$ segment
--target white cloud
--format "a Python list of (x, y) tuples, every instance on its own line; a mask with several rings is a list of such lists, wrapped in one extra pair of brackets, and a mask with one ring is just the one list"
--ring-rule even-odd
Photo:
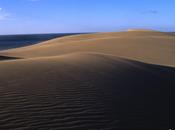
[(9, 13), (6, 13), (1, 10), (3, 10), (0, 6), (0, 21), (5, 20), (7, 20), (9, 16)]

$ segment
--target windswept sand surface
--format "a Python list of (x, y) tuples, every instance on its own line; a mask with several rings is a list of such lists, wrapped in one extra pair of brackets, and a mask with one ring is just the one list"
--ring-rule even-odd
[[(0, 129), (18, 130), (29, 129), (48, 129), (65, 130), (69, 129), (78, 130), (144, 130), (152, 129), (157, 130), (167, 130), (171, 128), (175, 128), (174, 122), (175, 108), (174, 102), (175, 82), (175, 62), (174, 58), (175, 54), (175, 37), (170, 33), (163, 33), (151, 31), (128, 31), (130, 32), (89, 34), (76, 36), (70, 36), (63, 38), (55, 39), (35, 45), (1, 52), (0, 71)], [(161, 65), (166, 65), (172, 67), (166, 67)], [(20, 58), (22, 59), (15, 59), (15, 57)]]
[(69, 36), (52, 40), (35, 45), (29, 47), (25, 47), (8, 51), (3, 51), (5, 52), (0, 53), (0, 55), (6, 55), (14, 57), (31, 58), (37, 57), (54, 56), (80, 52), (91, 52), (109, 54), (115, 55), (115, 56), (127, 58), (144, 62), (148, 63), (165, 65), (168, 66), (175, 66), (175, 62), (174, 58), (175, 54), (175, 35), (172, 33), (167, 33), (152, 31), (130, 31), (128, 32), (106, 33), (89, 34), (73, 36)]

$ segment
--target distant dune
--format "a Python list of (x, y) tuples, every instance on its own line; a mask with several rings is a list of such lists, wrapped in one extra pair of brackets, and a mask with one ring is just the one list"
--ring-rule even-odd
[(128, 29), (128, 31), (135, 32), (158, 32), (158, 31), (147, 29)]
[(175, 37), (173, 34), (169, 33), (165, 33), (153, 31), (131, 31), (127, 32), (107, 33), (88, 34), (82, 35), (69, 36), (61, 38), (55, 39), (45, 42), (28, 47), (25, 47), (17, 49), (12, 49), (12, 50), (0, 53), (0, 55), (5, 55), (26, 58), (42, 57), (49, 56), (55, 56), (67, 54), (71, 53), (84, 52), (90, 52), (110, 54), (122, 57), (154, 64), (158, 64), (170, 66), (175, 66), (175, 60), (173, 60), (175, 55)]
[[(79, 130), (167, 130), (171, 128), (175, 128), (174, 122), (175, 76), (175, 62), (174, 58), (175, 54), (175, 37), (170, 33), (166, 33), (151, 31), (128, 31), (130, 32), (107, 33), (88, 34), (65, 37), (51, 40), (35, 45), (0, 52), (0, 129), (34, 129)], [(8, 60), (10, 57), (17, 57), (21, 59)]]

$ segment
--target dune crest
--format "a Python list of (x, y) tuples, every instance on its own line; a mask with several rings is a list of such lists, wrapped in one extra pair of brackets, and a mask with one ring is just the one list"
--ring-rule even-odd
[(153, 31), (146, 31), (148, 32), (143, 31), (139, 32), (135, 31), (127, 32), (105, 33), (88, 34), (69, 36), (55, 39), (35, 45), (14, 49), (9, 50), (0, 52), (0, 55), (5, 55), (11, 57), (32, 58), (41, 57), (56, 56), (63, 55), (71, 53), (88, 52), (100, 53), (109, 54), (130, 59), (148, 63), (155, 64), (170, 66), (175, 66), (175, 60), (169, 60), (170, 59), (174, 59), (175, 36), (170, 33), (159, 32)]
[(128, 29), (128, 32), (159, 32), (159, 31), (148, 29)]

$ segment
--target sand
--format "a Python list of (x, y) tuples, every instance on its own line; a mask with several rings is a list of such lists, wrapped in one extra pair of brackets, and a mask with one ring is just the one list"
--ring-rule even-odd
[(0, 61), (0, 129), (54, 129), (65, 130), (69, 129), (82, 130), (114, 130), (118, 129), (123, 130), (146, 130), (150, 129), (159, 130), (174, 128), (174, 114), (175, 68), (174, 54), (175, 46), (175, 37), (170, 33), (166, 33), (150, 31), (128, 31), (130, 32), (108, 33), (86, 34), (55, 39), (35, 45), (0, 52), (3, 60)]
[(118, 32), (116, 33), (107, 33), (87, 34), (83, 35), (71, 36), (55, 39), (42, 43), (28, 47), (25, 47), (8, 51), (3, 51), (5, 52), (0, 53), (0, 55), (5, 55), (14, 57), (31, 58), (37, 57), (54, 56), (80, 52), (91, 52), (109, 54), (114, 55), (120, 57), (127, 58), (139, 61), (148, 63), (155, 64), (170, 66), (175, 66), (175, 60), (173, 60), (175, 55), (175, 37), (173, 33), (167, 33), (152, 31), (141, 31)]

